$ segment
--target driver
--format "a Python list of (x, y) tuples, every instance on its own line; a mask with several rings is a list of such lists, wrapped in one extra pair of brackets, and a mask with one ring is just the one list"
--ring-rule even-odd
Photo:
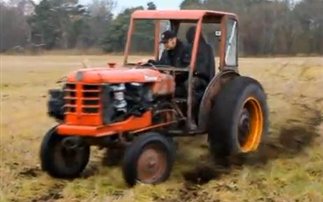
[[(191, 47), (183, 43), (180, 39), (176, 37), (176, 35), (173, 31), (169, 30), (167, 30), (161, 34), (161, 38), (160, 43), (164, 45), (164, 49), (160, 58), (158, 61), (151, 60), (141, 61), (143, 63), (151, 63), (154, 65), (161, 65), (177, 67), (183, 68), (187, 67), (190, 63), (191, 57)], [(176, 76), (175, 80), (176, 84), (176, 90), (175, 94), (180, 97), (184, 97), (187, 93), (185, 81), (189, 78), (187, 73), (183, 73)]]
[(167, 65), (177, 67), (186, 67), (189, 65), (191, 57), (190, 54), (190, 48), (179, 39), (177, 38), (175, 33), (172, 31), (168, 30), (164, 32), (163, 32), (161, 36), (161, 41), (160, 41), (164, 46), (164, 50), (162, 54), (160, 59), (155, 63), (158, 65)]
[(144, 59), (139, 62), (143, 64), (146, 63), (151, 63), (154, 65), (161, 65), (177, 67), (186, 67), (189, 65), (191, 57), (191, 51), (189, 46), (185, 44), (179, 39), (177, 38), (175, 33), (171, 30), (167, 30), (161, 34), (161, 39), (160, 43), (164, 45), (164, 49), (161, 56), (159, 60), (155, 61), (155, 60), (148, 59), (150, 60)]

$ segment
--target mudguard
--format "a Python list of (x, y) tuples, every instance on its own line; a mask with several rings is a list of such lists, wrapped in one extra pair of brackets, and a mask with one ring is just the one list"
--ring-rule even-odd
[(207, 122), (209, 118), (209, 113), (211, 110), (213, 102), (214, 97), (218, 94), (222, 87), (227, 82), (235, 77), (240, 76), (240, 74), (235, 71), (236, 70), (226, 69), (217, 74), (211, 81), (208, 85), (202, 98), (199, 109), (198, 122), (198, 128), (202, 131), (206, 131)]

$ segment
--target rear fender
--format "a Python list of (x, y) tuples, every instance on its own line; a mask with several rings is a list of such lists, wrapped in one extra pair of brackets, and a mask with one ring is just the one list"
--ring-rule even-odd
[(236, 71), (232, 70), (223, 70), (214, 77), (213, 78), (207, 87), (201, 101), (199, 109), (198, 128), (202, 131), (206, 131), (207, 124), (209, 117), (209, 112), (211, 111), (213, 104), (214, 97), (217, 95), (225, 83), (234, 78), (238, 76), (240, 76)]

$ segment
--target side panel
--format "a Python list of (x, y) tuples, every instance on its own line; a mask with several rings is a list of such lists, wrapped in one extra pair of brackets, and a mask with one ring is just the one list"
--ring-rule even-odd
[(226, 70), (222, 71), (213, 78), (206, 89), (201, 102), (200, 105), (199, 111), (198, 128), (202, 131), (206, 131), (207, 124), (209, 117), (209, 112), (211, 111), (213, 104), (213, 99), (219, 92), (225, 83), (235, 77), (240, 76), (236, 71), (232, 70)]
[(126, 120), (108, 125), (95, 126), (79, 125), (72, 125), (62, 124), (57, 127), (57, 130), (58, 134), (63, 135), (90, 136), (97, 137), (117, 134), (121, 133), (140, 129), (151, 126), (152, 115), (151, 111), (147, 111), (140, 117), (131, 116)]

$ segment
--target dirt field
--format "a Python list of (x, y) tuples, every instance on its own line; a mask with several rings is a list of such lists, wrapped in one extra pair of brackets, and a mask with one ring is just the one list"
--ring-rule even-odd
[(82, 178), (70, 181), (53, 179), (40, 170), (38, 151), (43, 134), (56, 123), (46, 115), (47, 90), (57, 86), (56, 81), (69, 71), (80, 67), (82, 60), (91, 65), (105, 65), (107, 61), (122, 61), (122, 57), (112, 56), (54, 56), (1, 56), (1, 136), (0, 147), (1, 161), (0, 176), (1, 180), (0, 201), (129, 201), (202, 201), (311, 201), (316, 202), (323, 201), (323, 62), (323, 58), (245, 58), (240, 60), (240, 70), (242, 75), (249, 75), (257, 79), (263, 84), (268, 96), (271, 124), (269, 137), (258, 154), (248, 159), (242, 165), (240, 159), (232, 159), (232, 167), (227, 170), (217, 170), (209, 161), (206, 139), (201, 137), (189, 138), (180, 141), (175, 166), (169, 180), (162, 184), (156, 186), (148, 185), (139, 185), (134, 188), (128, 188), (123, 181), (119, 167), (109, 167), (102, 165), (102, 159), (104, 152), (93, 149), (91, 160)]

